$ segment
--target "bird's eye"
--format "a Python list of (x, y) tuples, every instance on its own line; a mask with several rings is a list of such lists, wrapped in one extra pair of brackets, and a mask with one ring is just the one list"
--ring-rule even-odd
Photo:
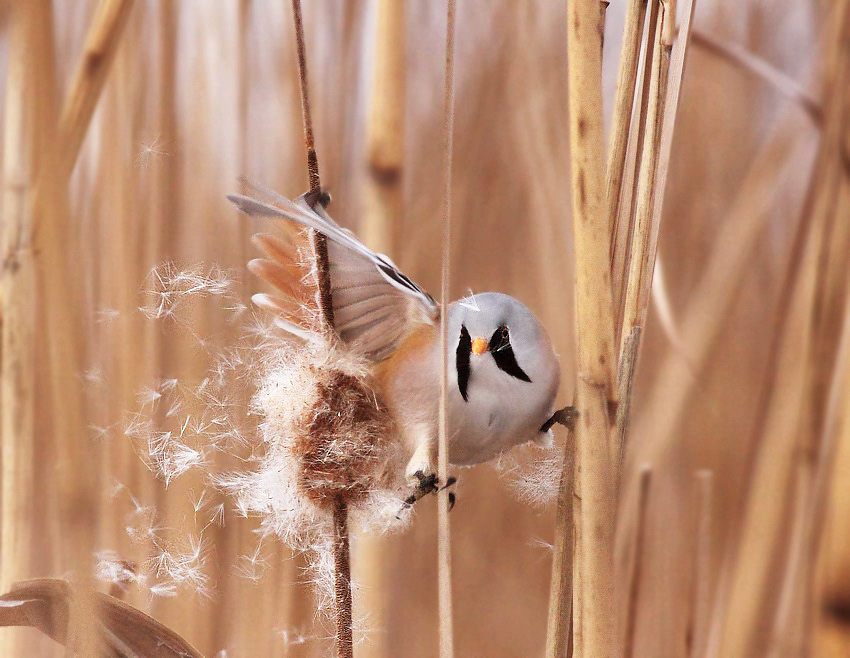
[(528, 375), (524, 372), (517, 362), (510, 340), (510, 334), (507, 326), (503, 325), (496, 330), (491, 338), (489, 345), (489, 349), (496, 363), (497, 367), (506, 373), (516, 378), (530, 383), (532, 381)]

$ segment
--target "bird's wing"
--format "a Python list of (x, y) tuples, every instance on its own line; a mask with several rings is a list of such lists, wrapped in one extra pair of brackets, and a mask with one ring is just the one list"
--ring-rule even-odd
[[(373, 360), (381, 360), (389, 356), (403, 338), (417, 325), (433, 323), (438, 314), (438, 306), (432, 297), (400, 271), (387, 257), (372, 251), (356, 238), (353, 233), (341, 227), (328, 216), (320, 204), (312, 208), (302, 195), (294, 202), (268, 191), (255, 190), (268, 201), (242, 195), (228, 195), (228, 199), (247, 215), (287, 219), (318, 231), (329, 239), (327, 244), (335, 329), (344, 342), (355, 345)], [(284, 318), (285, 328), (292, 333), (301, 323), (296, 309), (304, 307), (305, 289), (301, 280), (305, 272), (292, 268), (297, 261), (294, 248), (283, 240), (259, 233), (253, 240), (269, 257), (249, 262), (251, 271), (275, 286), (284, 299), (262, 295), (253, 297), (256, 304), (274, 311)]]

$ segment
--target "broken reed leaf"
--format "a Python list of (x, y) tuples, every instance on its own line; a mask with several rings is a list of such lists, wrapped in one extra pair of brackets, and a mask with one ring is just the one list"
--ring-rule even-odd
[[(106, 594), (94, 593), (95, 608), (94, 612), (95, 630), (101, 644), (111, 655), (122, 656), (132, 655), (162, 658), (202, 658), (201, 654), (177, 633), (134, 607)], [(63, 645), (68, 642), (68, 628), (70, 607), (74, 589), (72, 584), (60, 579), (39, 579), (15, 583), (10, 592), (0, 596), (0, 626), (29, 626), (37, 629)]]

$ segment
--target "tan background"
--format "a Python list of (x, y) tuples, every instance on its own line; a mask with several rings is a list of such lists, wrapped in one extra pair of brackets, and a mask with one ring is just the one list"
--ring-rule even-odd
[[(63, 574), (69, 567), (69, 528), (82, 524), (97, 550), (110, 549), (141, 564), (147, 549), (131, 543), (125, 530), (133, 496), (143, 505), (153, 505), (176, 542), (206, 523), (190, 506), (201, 486), (199, 474), (186, 474), (167, 489), (150, 475), (122, 431), (139, 391), (161, 377), (200, 382), (211, 363), (184, 330), (146, 319), (137, 311), (146, 274), (163, 261), (217, 264), (235, 271), (245, 303), (258, 285), (241, 267), (255, 253), (247, 238), (260, 226), (236, 214), (224, 198), (245, 174), (291, 197), (307, 189), (290, 3), (267, 0), (139, 1), (135, 4), (70, 182), (70, 195), (45, 226), (63, 226), (61, 262), (34, 261), (41, 287), (57, 287), (73, 300), (70, 326), (45, 303), (33, 301), (36, 389), (17, 401), (34, 409), (32, 479), (18, 474), (31, 496), (32, 564), (13, 571), (12, 579)], [(694, 41), (690, 50), (671, 164), (658, 256), (674, 329), (664, 329), (654, 306), (649, 319), (638, 379), (627, 470), (650, 460), (656, 466), (638, 626), (640, 656), (683, 656), (689, 596), (694, 471), (711, 468), (715, 478), (713, 575), (740, 519), (758, 404), (769, 370), (771, 340), (778, 328), (777, 305), (818, 142), (819, 129), (791, 89), (818, 97), (826, 2), (700, 0), (694, 30), (715, 42), (746, 51), (783, 76), (785, 87)], [(549, 328), (562, 362), (564, 404), (571, 399), (574, 374), (572, 265), (566, 110), (565, 2), (458, 1), (456, 130), (453, 197), (452, 294), (500, 290), (523, 299)], [(542, 656), (545, 639), (550, 559), (554, 512), (520, 503), (492, 467), (463, 472), (452, 517), (457, 656)], [(163, 600), (134, 585), (126, 598), (180, 632), (208, 656), (316, 656), (328, 652), (328, 626), (314, 622), (309, 590), (287, 548), (264, 547), (271, 567), (257, 584), (233, 574), (235, 560), (254, 549), (253, 523), (227, 509), (224, 526), (207, 528), (212, 596), (208, 601), (187, 589)], [(305, 0), (304, 11), (312, 99), (323, 183), (332, 192), (334, 219), (356, 230), (370, 220), (368, 134), (378, 2)], [(395, 46), (404, 53), (403, 156), (400, 166), (403, 207), (395, 235), (380, 244), (412, 278), (438, 292), (442, 179), (442, 76), (445, 18), (442, 3), (406, 1), (406, 28)], [(356, 650), (362, 656), (435, 656), (437, 646), (435, 513), (427, 499), (408, 533), (376, 541), (354, 538), (354, 569), (364, 580), (358, 603), (370, 612), (372, 631)], [(55, 60), (40, 46), (38, 84), (63, 98), (96, 2), (31, 0), (52, 22)], [(57, 418), (50, 377), (60, 377), (66, 395), (85, 397), (85, 424), (108, 428), (105, 439), (86, 438), (71, 446), (72, 465), (90, 474), (89, 507), (74, 518), (63, 511), (58, 475), (66, 433)], [(700, 284), (708, 267), (729, 255), (728, 229), (759, 221), (753, 243), (724, 288), (705, 290)], [(239, 339), (239, 326), (214, 297), (194, 308), (192, 328), (218, 347)], [(677, 333), (704, 308), (721, 308), (717, 336), (694, 370), (694, 336)], [(623, 10), (617, 0), (609, 6), (604, 56), (606, 106), (612, 100)], [(47, 327), (79, 335), (70, 370), (50, 375), (44, 332)], [(657, 436), (657, 413), (682, 389), (686, 408), (670, 437)], [(0, 54), (9, 63), (10, 0), (0, 5)], [(747, 209), (755, 185), (763, 185), (767, 211), (755, 215)], [(45, 135), (51, 112), (31, 119), (31, 134)], [(31, 641), (35, 632), (2, 630), (2, 635)], [(115, 480), (127, 489), (110, 499)], [(40, 642), (39, 655), (59, 655)], [(680, 374), (658, 378), (665, 367)], [(100, 378), (80, 375), (100, 368)]]

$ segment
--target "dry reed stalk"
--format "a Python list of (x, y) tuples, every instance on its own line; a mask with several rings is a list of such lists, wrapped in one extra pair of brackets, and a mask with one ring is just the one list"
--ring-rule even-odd
[(758, 453), (748, 483), (749, 491), (737, 550), (731, 553), (729, 570), (725, 572), (718, 600), (710, 650), (731, 656), (751, 655), (759, 644), (758, 623), (774, 574), (770, 557), (775, 557), (786, 542), (785, 500), (774, 492), (792, 490), (799, 444), (797, 431), (803, 410), (802, 401), (805, 396), (806, 359), (810, 358), (807, 349), (811, 342), (811, 325), (808, 319), (815, 299), (817, 256), (823, 236), (823, 224), (817, 221), (810, 229), (800, 274), (792, 279), (793, 291), (777, 351), (775, 373), (770, 379), (772, 392), (759, 427)]
[[(375, 9), (376, 15), (373, 74), (366, 136), (368, 157), (360, 233), (365, 244), (378, 253), (397, 254), (403, 211), (402, 171), (404, 155), (404, 134), (406, 46), (405, 3), (401, 0), (379, 0)], [(363, 584), (359, 605), (376, 628), (382, 629), (388, 626), (387, 595), (389, 590), (386, 577), (387, 541), (380, 536), (368, 534), (360, 538), (357, 558), (354, 564), (357, 580)], [(388, 650), (386, 633), (378, 632), (359, 651), (365, 656), (385, 656)]]
[(785, 111), (767, 132), (762, 145), (753, 158), (724, 222), (717, 235), (716, 246), (708, 258), (707, 265), (689, 297), (690, 301), (682, 315), (680, 334), (688, 339), (686, 356), (676, 353), (669, 354), (656, 371), (655, 382), (639, 423), (652, 423), (652, 459), (656, 460), (668, 452), (678, 436), (676, 432), (687, 411), (687, 403), (695, 385), (693, 373), (703, 371), (723, 324), (720, 319), (727, 317), (729, 309), (736, 299), (734, 291), (738, 289), (740, 279), (750, 262), (752, 251), (766, 225), (776, 189), (798, 171), (799, 163), (805, 156), (808, 145), (795, 134), (792, 114)]
[[(31, 222), (27, 207), (32, 174), (35, 141), (33, 136), (32, 115), (35, 102), (32, 86), (38, 53), (31, 45), (44, 9), (43, 3), (17, 3), (10, 9), (8, 69), (6, 81), (3, 155), (2, 294), (2, 519), (0, 546), (0, 591), (8, 591), (14, 581), (29, 575), (32, 548), (31, 525), (33, 518), (33, 461), (35, 390), (35, 351), (34, 338), (36, 289), (31, 241)], [(3, 637), (4, 654), (11, 655), (16, 652), (16, 637)]]
[[(804, 496), (816, 500), (810, 482), (823, 487), (823, 477), (813, 477), (808, 467), (798, 468), (800, 448), (805, 450), (811, 411), (817, 409), (817, 382), (811, 371), (823, 355), (818, 323), (825, 313), (835, 313), (834, 309), (823, 310), (823, 254), (828, 252), (835, 237), (836, 187), (844, 168), (838, 155), (846, 116), (846, 101), (843, 78), (847, 59), (847, 31), (850, 27), (850, 2), (833, 4), (832, 29), (827, 37), (826, 101), (824, 105), (824, 131), (809, 193), (808, 218), (809, 233), (806, 237), (802, 263), (795, 281), (790, 313), (801, 317), (804, 324), (794, 332), (786, 326), (777, 374), (772, 379), (772, 395), (761, 428), (741, 535), (722, 600), (726, 605), (726, 622), (718, 630), (714, 646), (725, 655), (744, 655), (752, 651), (762, 652), (770, 638), (763, 637), (756, 622), (768, 607), (773, 597), (769, 585), (775, 580), (770, 558), (781, 555), (788, 543), (785, 501), (773, 491), (793, 491), (795, 476), (803, 475)], [(806, 514), (799, 515), (797, 527), (792, 527), (793, 541), (786, 571), (791, 582), (786, 584), (779, 611), (780, 616), (790, 616), (795, 603), (804, 608), (805, 569), (800, 569), (811, 546), (809, 527), (819, 508), (813, 504)], [(799, 628), (790, 632), (792, 641), (803, 642)], [(783, 402), (789, 390), (796, 394), (792, 402)], [(792, 358), (799, 362), (783, 369), (782, 365)], [(827, 446), (822, 443), (819, 448), (822, 452)], [(805, 441), (800, 442), (800, 428)], [(816, 419), (814, 428), (822, 424)], [(793, 374), (793, 381), (784, 381)], [(781, 408), (787, 403), (792, 409)]]
[(42, 288), (49, 360), (52, 407), (51, 418), (57, 441), (61, 517), (66, 534), (67, 565), (75, 572), (79, 587), (74, 593), (69, 624), (72, 646), (86, 656), (96, 654), (98, 640), (92, 629), (90, 597), (90, 564), (96, 525), (94, 497), (96, 476), (91, 459), (85, 456), (91, 448), (86, 429), (82, 395), (77, 382), (77, 374), (81, 372), (82, 338), (76, 310), (78, 306), (78, 288), (67, 270), (67, 184), (132, 6), (132, 2), (106, 0), (100, 4), (86, 37), (83, 52), (60, 115), (56, 141), (44, 160), (32, 202), (35, 250), (39, 255), (39, 272), (44, 284)]
[[(48, 0), (39, 0), (28, 4), (33, 8), (38, 7), (42, 14), (38, 21), (39, 26), (34, 42), (29, 46), (39, 57), (37, 65), (31, 73), (34, 78), (32, 96), (34, 106), (32, 115), (35, 144), (32, 174), (32, 182), (37, 180), (39, 171), (55, 139), (59, 102), (53, 8)], [(57, 561), (62, 535), (58, 510), (55, 502), (58, 498), (55, 473), (48, 469), (35, 468), (34, 473), (34, 490), (42, 493), (35, 497), (34, 517), (31, 524), (33, 535), (40, 538), (41, 548), (33, 546), (32, 557), (35, 562), (35, 573), (51, 573), (59, 568)], [(50, 441), (40, 441), (36, 439), (33, 446), (34, 464), (56, 464), (56, 445)], [(45, 383), (44, 374), (47, 369), (46, 358), (40, 350), (36, 355), (35, 367), (37, 398), (43, 400)], [(35, 421), (35, 436), (50, 436), (52, 432), (50, 419), (38, 412)], [(36, 344), (43, 344), (45, 328), (37, 319), (35, 329)], [(35, 290), (36, 300), (42, 296), (40, 292)]]
[(571, 621), (572, 617), (573, 565), (574, 539), (573, 535), (574, 521), (572, 498), (575, 491), (575, 441), (574, 432), (570, 430), (564, 448), (564, 457), (557, 501), (555, 524), (555, 536), (549, 598), (550, 606), (547, 621), (547, 629), (545, 657), (550, 658), (570, 658), (573, 654)]
[(60, 179), (68, 178), (76, 161), (91, 119), (133, 5), (133, 0), (101, 0), (87, 33), (81, 57), (69, 86), (69, 90), (63, 104), (59, 120), (59, 135), (61, 142), (54, 165), (56, 169), (55, 174)]
[(341, 657), (353, 657), (352, 604), (349, 537), (348, 530), (348, 515), (347, 504), (344, 500), (340, 499), (335, 506), (333, 512), (333, 525), (334, 531), (333, 544), (335, 571), (335, 592), (337, 604), (337, 632), (336, 645), (337, 655)]
[[(633, 385), (643, 328), (649, 305), (656, 260), (659, 230), (674, 133), (693, 15), (696, 0), (685, 0), (682, 23), (674, 42), (676, 3), (661, 3), (657, 30), (658, 42), (654, 50), (652, 82), (649, 93), (654, 99), (646, 121), (651, 126), (650, 147), (644, 151), (648, 156), (641, 161), (634, 225), (631, 229), (633, 236), (628, 256), (630, 267), (625, 289), (625, 304), (617, 382), (620, 405), (617, 411), (617, 438), (619, 463), (621, 467), (624, 459)], [(634, 258), (635, 251), (642, 266), (637, 267)], [(657, 88), (653, 95), (653, 83)]]
[(818, 101), (810, 92), (786, 74), (752, 52), (736, 44), (721, 41), (710, 34), (698, 30), (694, 30), (691, 38), (694, 45), (705, 51), (727, 60), (734, 65), (750, 72), (763, 80), (782, 94), (800, 106), (809, 116), (814, 124), (820, 124), (822, 120), (822, 110)]
[[(798, 460), (796, 470), (797, 498), (788, 551), (770, 647), (771, 656), (797, 655), (807, 650), (811, 634), (813, 561), (817, 555), (829, 493), (836, 442), (841, 442), (845, 429), (842, 403), (847, 394), (841, 389), (848, 359), (850, 292), (846, 275), (846, 255), (850, 249), (850, 228), (845, 220), (850, 210), (850, 177), (847, 173), (841, 146), (847, 139), (848, 78), (846, 73), (850, 64), (850, 48), (846, 46), (850, 28), (850, 3), (835, 3), (827, 39), (824, 117), (819, 176), (817, 180), (813, 213), (824, 216), (825, 234), (818, 263), (817, 293), (812, 310), (813, 331), (807, 380), (806, 408), (800, 423), (800, 453), (807, 458)], [(829, 609), (827, 604), (817, 609)]]
[(606, 187), (606, 201), (611, 230), (612, 262), (614, 257), (615, 238), (618, 234), (619, 208), (621, 198), (627, 151), (635, 100), (635, 91), (638, 74), (640, 55), (646, 20), (647, 0), (630, 0), (627, 5), (615, 96), (607, 166)]
[[(225, 647), (238, 655), (277, 656), (286, 651), (285, 642), (269, 633), (258, 633), (256, 629), (271, 629), (280, 625), (287, 629), (295, 626), (292, 617), (294, 597), (292, 582), (298, 580), (290, 550), (280, 542), (272, 542), (268, 547), (268, 563), (259, 581), (234, 573), (222, 574), (220, 603), (211, 618), (215, 640), (214, 648)], [(235, 115), (238, 155), (234, 163), (236, 171), (243, 175), (251, 170), (253, 163), (251, 144), (252, 127), (250, 117), (254, 90), (257, 86), (253, 64), (256, 56), (252, 34), (257, 24), (252, 21), (252, 12), (257, 3), (252, 0), (240, 0), (235, 8), (237, 27), (235, 31), (233, 76), (231, 84), (238, 89), (235, 100)], [(215, 534), (220, 563), (239, 564), (247, 556), (258, 555), (260, 550), (254, 527), (237, 527), (228, 514), (221, 528)], [(243, 264), (249, 260), (244, 221), (229, 222), (227, 228), (234, 230), (227, 256), (228, 261)], [(250, 305), (251, 277), (243, 277), (236, 283), (242, 298)], [(219, 327), (228, 334), (227, 342), (237, 344), (241, 337), (229, 327)], [(239, 391), (237, 404), (242, 408), (250, 408), (248, 396)], [(255, 431), (245, 423), (246, 436)], [(252, 606), (245, 606), (244, 601), (252, 601)]]
[(709, 615), (711, 577), (712, 543), (711, 524), (712, 526), (714, 475), (712, 471), (703, 470), (696, 473), (695, 480), (695, 502), (697, 523), (694, 539), (694, 549), (692, 565), (692, 595), (686, 645), (689, 650), (689, 658), (700, 658), (705, 655)]
[(615, 328), (615, 344), (621, 352), (623, 320), (627, 278), (633, 238), (635, 209), (637, 201), (639, 177), (644, 149), (647, 145), (646, 132), (649, 123), (647, 119), (650, 101), (650, 89), (653, 79), (653, 65), (658, 37), (659, 15), (661, 11), (661, 0), (652, 0), (649, 4), (646, 20), (645, 43), (642, 56), (637, 64), (639, 82), (633, 104), (633, 116), (629, 126), (624, 155), (624, 171), (617, 203), (618, 216), (612, 220), (612, 231), (610, 248), (612, 277), (612, 302), (614, 306)]
[[(333, 510), (335, 587), (336, 649), (339, 658), (353, 658), (353, 644), (352, 623), (353, 619), (350, 568), (350, 550), (347, 503), (340, 497)], [(308, 174), (311, 193), (322, 194), (318, 160), (314, 141), (310, 105), (303, 25), (300, 0), (292, 0), (293, 15), (295, 31)], [(325, 330), (333, 332), (334, 322), (330, 276), (326, 238), (313, 229), (310, 233), (310, 241), (316, 265), (317, 300)]]
[(634, 204), (634, 217), (630, 231), (631, 237), (627, 259), (628, 266), (623, 289), (623, 303), (620, 354), (633, 327), (643, 327), (647, 309), (657, 243), (657, 218), (654, 213), (654, 203), (658, 188), (657, 174), (660, 157), (662, 126), (666, 101), (668, 76), (672, 43), (667, 42), (665, 36), (665, 24), (676, 19), (671, 6), (660, 0), (660, 9), (657, 14), (655, 30), (650, 32), (654, 36), (647, 97), (647, 112), (645, 118), (644, 141), (639, 160), (639, 166)]
[(627, 658), (632, 658), (635, 654), (635, 645), (637, 622), (640, 610), (640, 599), (643, 559), (646, 544), (647, 520), (647, 512), (652, 475), (652, 469), (648, 466), (644, 466), (640, 469), (639, 476), (636, 521), (631, 562), (628, 576), (627, 607), (625, 614), (626, 621), (623, 648), (623, 655)]
[[(829, 399), (823, 414), (824, 418), (820, 444), (816, 450), (816, 462), (808, 469), (809, 460), (802, 460), (807, 467), (798, 469), (794, 521), (790, 532), (788, 553), (781, 579), (782, 586), (766, 655), (770, 658), (788, 658), (808, 654), (812, 638), (810, 627), (814, 589), (812, 581), (813, 559), (819, 552), (819, 541), (824, 529), (824, 521), (830, 501), (830, 495), (841, 458), (842, 446), (850, 435), (850, 420), (847, 403), (850, 398), (850, 299), (846, 293), (840, 304), (843, 308), (843, 321), (837, 332), (838, 344), (833, 360), (832, 379), (827, 394)], [(822, 605), (813, 609), (834, 614), (841, 620), (840, 607), (831, 609), (834, 601), (841, 601), (842, 579), (826, 580), (828, 593)], [(843, 194), (838, 193), (844, 207), (834, 205), (835, 217), (845, 216), (850, 205), (850, 186), (845, 182)], [(846, 535), (847, 524), (837, 521), (833, 526)], [(838, 558), (846, 562), (846, 545)], [(847, 481), (838, 479), (840, 489)]]
[(813, 600), (807, 601), (814, 615), (814, 626), (809, 649), (810, 655), (826, 658), (839, 658), (847, 655), (850, 650), (850, 628), (847, 622), (850, 597), (847, 584), (850, 580), (850, 561), (847, 557), (848, 527), (847, 519), (850, 514), (850, 489), (846, 486), (850, 475), (850, 419), (847, 414), (850, 407), (850, 366), (847, 362), (847, 351), (845, 346), (842, 360), (837, 363), (836, 376), (842, 379), (837, 396), (839, 403), (835, 406), (834, 433), (836, 444), (831, 467), (832, 471), (826, 492), (825, 519), (821, 529), (823, 535), (821, 548), (816, 553), (818, 575), (812, 592)]
[[(440, 325), (441, 363), (438, 443), (437, 447), (438, 475), (440, 482), (448, 482), (449, 446), (447, 406), (449, 362), (447, 321), (449, 298), (452, 216), (452, 175), (455, 107), (455, 40), (456, 0), (447, 0), (444, 87), (443, 165), (444, 179), (441, 265)], [(448, 495), (438, 496), (437, 519), (439, 635), (440, 658), (454, 658), (454, 646), (451, 555), (451, 540)]]
[[(575, 654), (585, 656), (612, 656), (618, 645), (613, 600), (614, 476), (612, 457), (612, 426), (616, 409), (614, 381), (615, 357), (609, 257), (609, 224), (605, 215), (604, 191), (605, 185), (603, 130), (602, 123), (600, 11), (595, 0), (575, 0), (568, 3), (567, 16), (570, 152), (572, 183), (573, 226), (576, 257), (576, 308), (578, 371), (576, 390), (576, 406), (580, 415), (575, 430), (577, 469), (577, 494), (574, 498), (576, 587), (573, 592), (573, 633)], [(558, 545), (562, 549), (570, 544), (562, 540)], [(561, 624), (549, 624), (563, 633)], [(550, 615), (559, 607), (550, 605)]]
[(365, 191), (364, 212), (361, 229), (364, 242), (379, 253), (392, 253), (398, 241), (398, 234), (403, 211), (402, 200), (402, 170), (404, 155), (404, 135), (406, 46), (405, 31), (405, 3), (399, 0), (379, 0), (376, 9), (376, 28), (373, 75), (367, 131), (368, 167), (369, 176)]

